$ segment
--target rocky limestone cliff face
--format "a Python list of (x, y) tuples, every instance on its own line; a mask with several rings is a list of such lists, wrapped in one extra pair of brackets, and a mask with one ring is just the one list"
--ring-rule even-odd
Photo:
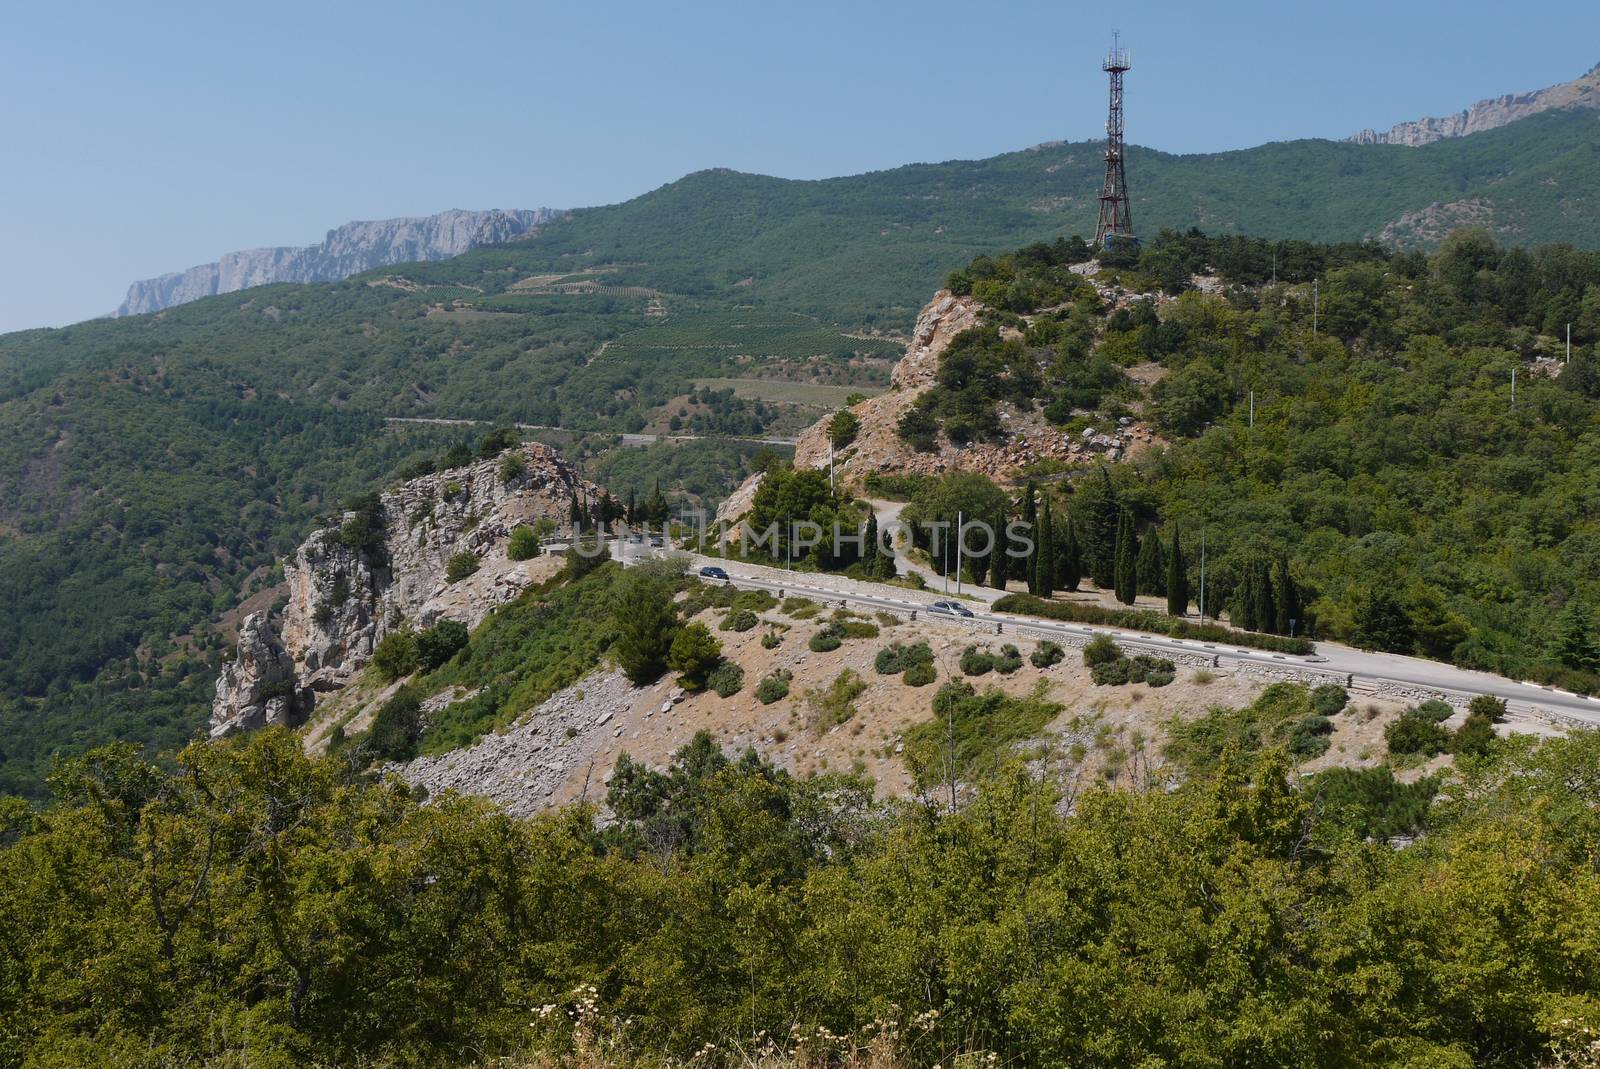
[(562, 215), (559, 211), (544, 208), (531, 210), (446, 211), (433, 216), (350, 223), (329, 231), (323, 243), (305, 247), (276, 247), (228, 253), (216, 262), (133, 283), (115, 317), (152, 312), (205, 297), (271, 283), (336, 281), (367, 270), (391, 264), (448, 259), (480, 246), (511, 241)]
[(296, 682), (294, 662), (285, 651), (265, 611), (246, 616), (240, 627), (235, 660), (224, 665), (218, 678), (216, 704), (229, 710), (229, 726), (244, 730), (252, 730), (271, 725), (290, 725), (297, 722), (312, 699)]
[(1398, 124), (1384, 132), (1366, 129), (1347, 139), (1357, 144), (1392, 144), (1416, 147), (1444, 139), (1459, 137), (1497, 128), (1546, 110), (1562, 108), (1579, 108), (1600, 109), (1600, 64), (1577, 79), (1544, 89), (1483, 100), (1460, 112), (1445, 117), (1430, 117)]
[[(212, 713), (212, 734), (304, 719), (318, 695), (343, 687), (368, 661), (383, 635), (398, 627), (426, 628), (445, 618), (475, 627), (493, 607), (515, 598), (530, 582), (529, 562), (512, 562), (505, 552), (512, 528), (546, 518), (564, 525), (574, 493), (592, 499), (599, 489), (583, 479), (553, 448), (530, 442), (516, 449), (524, 470), (510, 479), (502, 477), (503, 456), (408, 481), (381, 494), (378, 510), (383, 532), (383, 552), (372, 556), (346, 543), (338, 526), (315, 532), (283, 566), (289, 596), (279, 629), (259, 613), (247, 619), (241, 632), (238, 658), (223, 668)], [(478, 572), (453, 584), (445, 580), (449, 560), (462, 551), (474, 553), (481, 561)], [(292, 699), (280, 708), (261, 698), (281, 694)]]
[[(847, 481), (857, 480), (871, 471), (908, 470), (916, 455), (897, 433), (900, 418), (935, 381), (940, 358), (957, 335), (981, 324), (985, 307), (980, 301), (941, 290), (919, 313), (906, 352), (891, 372), (891, 391), (855, 404), (852, 409), (862, 425), (854, 443), (834, 455), (835, 471)], [(803, 432), (796, 446), (794, 462), (797, 467), (826, 468), (830, 460), (826, 418)]]

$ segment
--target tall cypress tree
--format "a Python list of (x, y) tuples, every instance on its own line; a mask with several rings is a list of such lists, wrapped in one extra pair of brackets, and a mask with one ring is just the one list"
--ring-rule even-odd
[(1050, 501), (1047, 496), (1043, 503), (1038, 526), (1039, 540), (1036, 556), (1035, 591), (1039, 596), (1049, 598), (1055, 590), (1055, 552), (1054, 548)]
[(878, 551), (877, 546), (878, 528), (875, 513), (869, 513), (864, 536), (864, 544), (861, 549), (860, 562), (864, 565), (863, 570), (867, 575), (876, 577)]
[(1152, 530), (1141, 540), (1137, 566), (1137, 589), (1141, 594), (1160, 596), (1165, 594), (1166, 570), (1163, 547), (1159, 538)]
[(1125, 604), (1135, 604), (1137, 590), (1137, 566), (1138, 540), (1134, 529), (1133, 518), (1129, 510), (1123, 508), (1116, 533), (1115, 544), (1115, 594), (1118, 600)]
[(1011, 559), (1006, 555), (1006, 544), (1005, 516), (1002, 511), (992, 521), (994, 540), (990, 556), (988, 581), (991, 587), (1001, 590), (1005, 589), (1011, 563)]
[(1258, 557), (1254, 564), (1255, 577), (1253, 587), (1256, 600), (1254, 613), (1257, 630), (1271, 631), (1276, 628), (1277, 614), (1270, 569), (1265, 557)]
[(1037, 502), (1035, 485), (1030, 481), (1025, 484), (1021, 505), (1021, 519), (1027, 532), (1027, 537), (1033, 541), (1033, 548), (1026, 556), (1015, 561), (1012, 571), (1014, 577), (1022, 579), (1027, 585), (1030, 593), (1035, 593), (1034, 578), (1037, 566), (1036, 555), (1039, 537), (1037, 519)]
[[(962, 547), (962, 559), (966, 573), (966, 578), (974, 585), (983, 585), (989, 561), (989, 554), (978, 555), (972, 551), (970, 542), (966, 537), (961, 537)], [(975, 518), (968, 518), (964, 522), (970, 526), (977, 522)]]
[(1299, 591), (1290, 571), (1286, 556), (1280, 556), (1275, 565), (1273, 575), (1276, 614), (1275, 629), (1278, 634), (1290, 634), (1292, 630), (1303, 630), (1303, 612)]
[(1251, 563), (1247, 562), (1240, 574), (1240, 581), (1229, 604), (1230, 623), (1233, 627), (1245, 630), (1256, 630), (1255, 612), (1257, 601), (1255, 590), (1255, 573)]
[(1168, 558), (1168, 568), (1166, 586), (1168, 613), (1175, 616), (1186, 616), (1189, 601), (1188, 580), (1182, 551), (1180, 532), (1174, 529), (1171, 548)]
[(1078, 533), (1085, 569), (1095, 585), (1102, 590), (1113, 589), (1116, 577), (1116, 551), (1119, 520), (1119, 504), (1108, 470), (1102, 465), (1099, 470), (1099, 478), (1082, 489), (1082, 505), (1078, 513), (1082, 523)]
[(1067, 591), (1077, 591), (1083, 577), (1082, 553), (1077, 537), (1072, 512), (1068, 511), (1060, 528), (1060, 537), (1055, 539), (1057, 568), (1056, 573), (1056, 581), (1059, 589)]

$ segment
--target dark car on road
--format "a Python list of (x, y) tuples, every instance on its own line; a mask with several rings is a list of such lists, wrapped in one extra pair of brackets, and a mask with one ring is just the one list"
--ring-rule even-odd
[(699, 575), (704, 578), (723, 580), (728, 580), (729, 576), (723, 568), (715, 566), (705, 566), (700, 569)]

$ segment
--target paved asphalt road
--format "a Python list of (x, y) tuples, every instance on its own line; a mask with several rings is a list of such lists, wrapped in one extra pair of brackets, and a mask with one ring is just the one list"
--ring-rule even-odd
[[(1146, 647), (1217, 658), (1218, 664), (1243, 663), (1313, 671), (1370, 682), (1424, 688), (1467, 696), (1489, 694), (1506, 700), (1514, 712), (1547, 710), (1600, 728), (1600, 700), (1419, 658), (1360, 650), (1322, 641), (1311, 656), (1278, 654), (1226, 644), (1174, 639), (1164, 635), (997, 613), (981, 600), (966, 604), (973, 614), (969, 622), (978, 633), (994, 633), (997, 624), (1004, 633), (1020, 625), (1032, 632), (1077, 637), (1101, 633)], [(863, 591), (864, 584), (848, 582), (835, 589), (826, 585), (829, 577), (813, 573), (787, 573), (780, 569), (710, 558), (692, 557), (695, 569), (707, 564), (724, 567), (734, 585), (744, 588), (795, 592), (867, 609), (926, 613), (929, 604), (946, 598), (937, 590), (916, 591), (887, 585)], [(613, 555), (633, 564), (643, 547), (629, 545), (625, 550), (613, 545)]]

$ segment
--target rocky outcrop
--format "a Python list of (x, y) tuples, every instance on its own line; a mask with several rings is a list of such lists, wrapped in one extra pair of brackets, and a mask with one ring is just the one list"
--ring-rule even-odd
[[(986, 307), (976, 299), (942, 290), (920, 311), (904, 356), (891, 371), (891, 391), (858, 403), (852, 409), (862, 424), (856, 440), (834, 459), (836, 473), (848, 480), (863, 476), (870, 471), (906, 470), (915, 454), (896, 432), (901, 417), (935, 381), (940, 357), (957, 335), (980, 324)], [(824, 468), (830, 461), (826, 418), (804, 432), (797, 443), (794, 462), (797, 467)]]
[(433, 216), (350, 223), (329, 231), (323, 243), (305, 247), (276, 247), (229, 253), (216, 262), (133, 283), (114, 317), (157, 311), (205, 297), (271, 283), (337, 281), (369, 269), (392, 264), (447, 259), (482, 245), (503, 243), (529, 234), (533, 229), (562, 215), (559, 211), (544, 208), (531, 210), (446, 211)]
[(246, 617), (240, 626), (236, 658), (223, 666), (218, 678), (216, 704), (229, 710), (223, 722), (213, 721), (213, 735), (220, 735), (231, 729), (252, 730), (271, 725), (294, 725), (310, 707), (310, 697), (297, 682), (294, 662), (283, 647), (265, 612), (257, 612)]
[[(900, 419), (935, 382), (940, 359), (955, 337), (982, 322), (985, 307), (978, 300), (941, 291), (919, 314), (910, 344), (891, 374), (892, 390), (852, 406), (861, 426), (855, 441), (832, 456), (836, 478), (858, 488), (868, 473), (941, 474), (950, 470), (976, 471), (997, 479), (1010, 479), (1018, 470), (1041, 460), (1082, 461), (1103, 457), (1114, 462), (1155, 445), (1157, 438), (1149, 428), (1126, 416), (1104, 427), (1089, 427), (1071, 436), (1045, 419), (1039, 410), (1023, 411), (1002, 404), (999, 415), (1008, 430), (1003, 441), (957, 445), (941, 438), (936, 450), (919, 453), (897, 434)], [(796, 446), (794, 463), (799, 467), (825, 468), (829, 465), (828, 418), (805, 430)], [(1113, 287), (1100, 288), (1101, 300), (1112, 309), (1138, 299), (1164, 300), (1160, 295), (1132, 294)], [(729, 501), (746, 501), (753, 495), (755, 483), (752, 478)]]
[(1469, 108), (1449, 116), (1424, 118), (1395, 125), (1388, 131), (1364, 130), (1346, 140), (1359, 144), (1392, 144), (1416, 147), (1444, 139), (1464, 136), (1500, 127), (1543, 111), (1562, 108), (1600, 109), (1600, 64), (1577, 79), (1541, 90), (1507, 95), (1480, 101)]
[[(317, 695), (341, 688), (368, 663), (379, 640), (396, 627), (426, 628), (444, 618), (475, 626), (496, 606), (516, 597), (531, 582), (529, 563), (511, 561), (505, 552), (512, 528), (546, 519), (562, 526), (567, 520), (573, 495), (592, 501), (600, 492), (549, 446), (529, 442), (508, 454), (411, 480), (383, 493), (371, 513), (345, 515), (340, 525), (313, 533), (283, 565), (289, 596), (279, 630), (260, 613), (247, 619), (241, 632), (238, 658), (223, 669), (212, 711), (212, 733), (249, 728), (305, 716)], [(478, 571), (453, 583), (445, 577), (452, 558), (465, 552), (477, 557)], [(381, 546), (369, 553), (354, 534), (363, 517), (381, 531)], [(261, 688), (293, 695), (292, 708), (262, 707)]]

